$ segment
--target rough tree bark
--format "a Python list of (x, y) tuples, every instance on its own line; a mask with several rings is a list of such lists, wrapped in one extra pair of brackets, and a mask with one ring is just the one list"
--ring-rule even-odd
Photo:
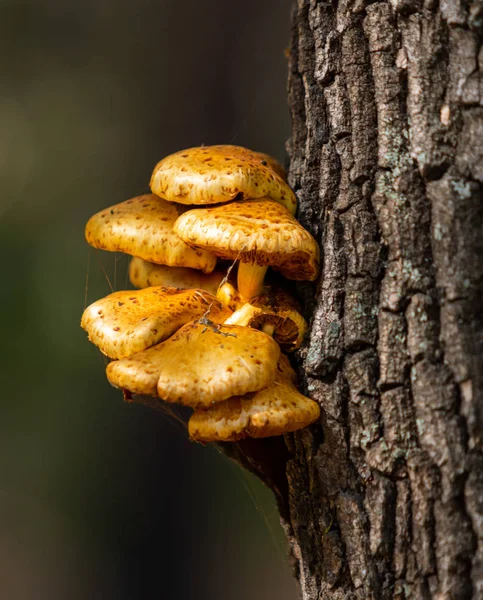
[(396, 0), (389, 2), (299, 0), (293, 15), (293, 34), (290, 52), (289, 97), (294, 129), (289, 144), (291, 182), (300, 200), (299, 220), (319, 239), (323, 253), (323, 271), (317, 289), (303, 288), (307, 314), (312, 320), (310, 338), (298, 358), (305, 389), (323, 407), (321, 424), (287, 437), (286, 481), (278, 472), (278, 498), (305, 600), (328, 599), (399, 599), (464, 600), (483, 598), (483, 458), (481, 450), (483, 373), (483, 201), (483, 4), (462, 0)]

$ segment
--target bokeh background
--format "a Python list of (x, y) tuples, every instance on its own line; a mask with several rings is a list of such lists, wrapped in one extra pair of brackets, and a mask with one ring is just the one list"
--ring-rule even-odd
[(123, 402), (120, 393), (109, 386), (104, 377), (104, 360), (78, 326), (84, 305), (126, 284), (126, 262), (123, 257), (88, 249), (82, 233), (90, 214), (147, 190), (151, 169), (161, 157), (179, 149), (203, 143), (235, 143), (271, 153), (284, 161), (284, 145), (290, 129), (286, 100), (286, 57), (290, 26), (290, 0), (228, 2), (221, 0), (0, 0), (0, 248), (2, 259), (0, 310), (3, 337), (0, 349), (0, 597), (11, 600), (104, 599), (293, 599), (297, 596), (273, 499), (256, 481), (211, 448), (190, 444), (183, 429), (168, 415)]

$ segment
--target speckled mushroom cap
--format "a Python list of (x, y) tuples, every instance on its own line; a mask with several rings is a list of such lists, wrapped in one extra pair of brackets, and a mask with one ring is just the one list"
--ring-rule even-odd
[(280, 350), (275, 341), (264, 333), (253, 329), (235, 326), (220, 326), (196, 321), (187, 324), (165, 342), (123, 360), (110, 363), (107, 369), (108, 380), (114, 385), (135, 393), (156, 395), (156, 385), (159, 397), (167, 401), (195, 407), (200, 406), (206, 407), (235, 395), (258, 390), (271, 384), (275, 377)]
[(299, 393), (294, 384), (294, 374), (286, 357), (282, 355), (279, 360), (276, 379), (273, 384), (255, 393), (234, 397), (219, 403), (205, 410), (197, 409), (191, 417), (188, 426), (190, 436), (193, 440), (205, 443), (220, 441), (234, 441), (248, 437), (258, 438), (274, 436), (300, 429), (316, 421), (320, 415), (320, 409), (317, 403)]
[(173, 232), (173, 224), (184, 209), (173, 203), (169, 203), (154, 195), (150, 194), (137, 197), (105, 209), (91, 217), (86, 226), (85, 233), (88, 243), (97, 248), (110, 251), (117, 251), (140, 257), (151, 262), (173, 266), (191, 267), (211, 274), (216, 264), (216, 257), (208, 252), (190, 248)]
[(270, 155), (265, 153), (259, 152), (254, 152), (254, 154), (258, 156), (261, 161), (265, 161), (270, 168), (274, 171), (286, 182), (287, 180), (287, 172), (286, 170), (279, 161)]
[(281, 166), (275, 167), (274, 158), (269, 162), (267, 156), (241, 147), (229, 145), (217, 145), (192, 148), (178, 152), (166, 157), (157, 164), (153, 172), (150, 185), (153, 193), (167, 200), (184, 204), (194, 204), (198, 205), (222, 203), (238, 198), (253, 198), (268, 197), (284, 205), (293, 215), (296, 211), (297, 203), (295, 194), (281, 176)]
[(81, 325), (87, 332), (90, 340), (108, 357), (118, 359), (137, 353), (164, 340), (186, 323), (210, 310), (210, 318), (216, 322), (223, 322), (232, 312), (225, 307), (210, 293), (199, 289), (181, 290), (174, 288), (151, 287), (141, 290), (116, 292), (91, 304), (83, 313)]
[(210, 208), (195, 209), (186, 212), (178, 218), (174, 225), (174, 230), (188, 245), (212, 252), (222, 258), (233, 260), (238, 259), (243, 263), (262, 266), (271, 266), (287, 278), (297, 280), (313, 280), (318, 276), (319, 262), (319, 248), (315, 240), (281, 204), (266, 199), (239, 201)]
[(273, 331), (273, 337), (285, 352), (290, 352), (300, 347), (307, 328), (307, 323), (304, 318), (298, 311), (297, 302), (287, 293), (282, 289), (266, 293), (253, 299), (239, 308), (224, 323), (263, 329), (268, 332), (267, 327)]
[(191, 269), (182, 267), (170, 267), (165, 265), (155, 264), (144, 260), (138, 257), (132, 257), (129, 268), (129, 277), (132, 284), (136, 287), (141, 289), (152, 286), (156, 286), (173, 287), (183, 289), (188, 289), (197, 288), (205, 290), (215, 295), (221, 282), (225, 274), (219, 271), (214, 271), (209, 274), (205, 274), (195, 269)]
[(162, 360), (158, 360), (158, 353), (165, 341), (146, 350), (136, 353), (129, 357), (109, 363), (106, 369), (106, 374), (109, 381), (113, 386), (126, 390), (133, 394), (157, 396), (157, 384), (162, 366)]

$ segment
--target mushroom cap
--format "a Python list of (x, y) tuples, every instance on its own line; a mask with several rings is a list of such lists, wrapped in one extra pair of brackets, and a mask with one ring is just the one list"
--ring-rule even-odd
[(297, 280), (315, 280), (319, 269), (319, 248), (316, 241), (281, 204), (265, 199), (233, 202), (215, 207), (190, 210), (181, 215), (175, 223), (174, 230), (188, 245), (206, 250), (226, 259), (233, 260), (238, 259), (242, 262), (262, 266), (271, 266), (287, 278)]
[(225, 307), (211, 293), (198, 289), (182, 290), (174, 288), (151, 287), (141, 290), (116, 292), (91, 304), (83, 313), (81, 325), (88, 333), (90, 341), (97, 345), (104, 354), (113, 359), (120, 359), (141, 351), (166, 339), (182, 326), (194, 318), (201, 316), (210, 309), (210, 318), (216, 322), (223, 322), (232, 312)]
[(126, 390), (133, 394), (157, 396), (157, 384), (162, 364), (157, 358), (158, 349), (163, 345), (163, 342), (148, 349), (134, 354), (126, 358), (110, 362), (106, 369), (106, 374), (109, 381), (113, 386)]
[(265, 161), (270, 168), (274, 171), (286, 182), (287, 180), (287, 172), (286, 170), (279, 161), (270, 155), (265, 153), (259, 152), (254, 152), (260, 159), (261, 161)]
[(151, 262), (173, 266), (189, 267), (211, 273), (216, 266), (216, 257), (208, 252), (188, 247), (173, 231), (173, 224), (184, 209), (172, 203), (167, 202), (151, 194), (136, 197), (103, 210), (91, 217), (86, 226), (85, 233), (87, 242), (94, 247), (110, 251), (117, 251), (140, 257)]
[(226, 320), (224, 324), (235, 324), (260, 329), (267, 325), (273, 328), (273, 337), (285, 352), (292, 351), (300, 347), (307, 328), (307, 322), (297, 309), (297, 303), (290, 295), (283, 290), (278, 290), (258, 296), (238, 309)]
[(190, 436), (193, 440), (201, 442), (234, 441), (248, 437), (259, 438), (279, 435), (305, 427), (318, 419), (320, 415), (320, 409), (317, 403), (299, 393), (294, 384), (294, 374), (286, 357), (282, 355), (279, 361), (276, 377), (274, 383), (258, 392), (230, 398), (205, 410), (197, 409), (191, 417), (188, 426)]
[(219, 271), (214, 271), (209, 274), (205, 274), (195, 269), (180, 267), (170, 267), (165, 265), (155, 264), (144, 260), (138, 257), (132, 257), (129, 268), (129, 275), (131, 283), (136, 287), (141, 289), (152, 286), (173, 287), (183, 289), (199, 288), (214, 294), (217, 292), (219, 285), (224, 277), (223, 273)]
[(169, 201), (185, 204), (194, 204), (198, 205), (222, 203), (238, 198), (253, 198), (268, 197), (284, 205), (294, 215), (297, 205), (296, 195), (280, 175), (282, 167), (266, 155), (233, 145), (218, 145), (192, 148), (177, 152), (162, 159), (154, 168), (150, 185), (153, 193)]
[(155, 395), (157, 386), (157, 394), (164, 400), (194, 407), (199, 406), (207, 407), (232, 396), (258, 390), (272, 383), (275, 377), (280, 350), (275, 341), (264, 333), (253, 329), (235, 326), (221, 326), (195, 321), (185, 325), (166, 341), (126, 359), (110, 363), (107, 368), (108, 379), (115, 386), (127, 389), (134, 393)]

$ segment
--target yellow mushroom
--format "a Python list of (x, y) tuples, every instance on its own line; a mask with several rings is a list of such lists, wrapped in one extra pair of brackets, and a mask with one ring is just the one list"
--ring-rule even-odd
[(107, 366), (107, 377), (112, 384), (136, 394), (158, 395), (164, 400), (194, 407), (201, 406), (206, 407), (235, 395), (256, 391), (269, 385), (274, 381), (280, 349), (274, 340), (262, 332), (245, 327), (216, 325), (208, 321), (202, 322), (196, 321), (187, 324), (165, 342), (123, 360), (112, 362)]
[(184, 242), (193, 247), (200, 248), (229, 260), (239, 259), (238, 278), (238, 291), (248, 300), (262, 293), (264, 276), (269, 265), (280, 272), (287, 278), (297, 280), (315, 280), (319, 269), (319, 249), (316, 241), (281, 204), (265, 199), (253, 200), (237, 201), (215, 207), (190, 210), (182, 214), (174, 224), (174, 230)]
[(126, 357), (150, 347), (166, 339), (187, 322), (203, 315), (208, 311), (211, 319), (216, 322), (223, 322), (232, 312), (224, 306), (210, 293), (199, 289), (181, 290), (174, 288), (151, 287), (141, 290), (116, 292), (91, 304), (83, 313), (81, 325), (88, 333), (90, 341), (99, 347), (101, 351), (109, 357), (115, 359)]
[(294, 299), (281, 289), (276, 291), (270, 291), (253, 299), (239, 308), (226, 320), (224, 324), (235, 324), (260, 329), (274, 338), (284, 351), (289, 352), (300, 347), (307, 328), (307, 323), (304, 318), (297, 310), (298, 306)]
[(165, 265), (155, 264), (144, 260), (138, 257), (132, 257), (129, 268), (129, 275), (131, 283), (136, 287), (141, 289), (152, 286), (156, 286), (173, 287), (182, 289), (199, 288), (207, 291), (216, 295), (219, 286), (224, 277), (224, 273), (217, 271), (207, 274), (200, 272), (199, 270), (181, 267), (170, 267)]
[(198, 205), (222, 203), (238, 198), (242, 199), (267, 197), (284, 205), (294, 215), (298, 204), (295, 194), (281, 176), (282, 167), (271, 158), (270, 164), (267, 156), (241, 147), (229, 145), (217, 145), (192, 148), (175, 153), (164, 158), (155, 166), (151, 180), (151, 189), (153, 193), (167, 200), (184, 204), (193, 204)]
[(216, 294), (217, 299), (225, 306), (229, 308), (233, 311), (240, 309), (246, 302), (246, 300), (231, 283), (226, 282), (220, 286), (217, 291)]
[(282, 355), (278, 364), (277, 375), (273, 384), (255, 393), (230, 398), (205, 410), (197, 409), (191, 417), (188, 426), (190, 438), (199, 442), (235, 441), (247, 437), (260, 438), (278, 435), (303, 428), (317, 420), (320, 415), (320, 409), (317, 403), (299, 393), (294, 384), (294, 373), (286, 357)]
[(94, 215), (87, 223), (85, 233), (88, 243), (97, 248), (110, 251), (117, 251), (140, 257), (151, 262), (172, 266), (188, 267), (201, 270), (206, 273), (212, 273), (216, 264), (216, 257), (208, 252), (191, 248), (181, 241), (173, 231), (173, 224), (184, 209), (173, 203), (167, 202), (154, 195), (150, 194), (137, 197), (105, 209)]

